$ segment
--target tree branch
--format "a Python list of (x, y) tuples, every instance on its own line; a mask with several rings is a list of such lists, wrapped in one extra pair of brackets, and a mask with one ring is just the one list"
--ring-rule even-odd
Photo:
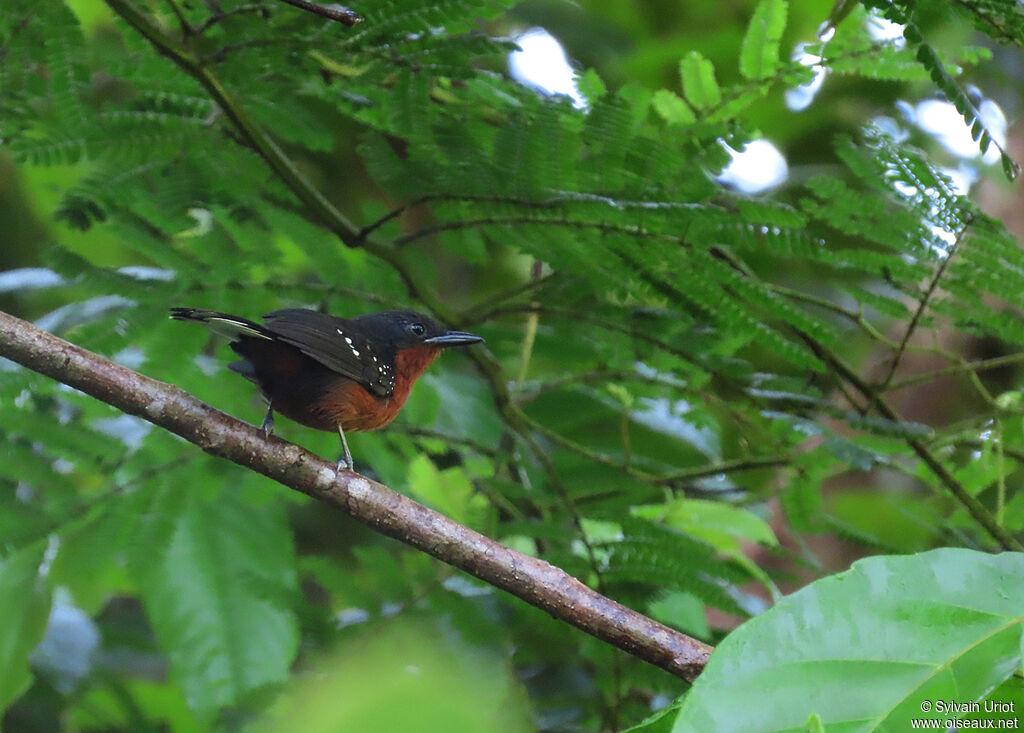
[(600, 639), (690, 682), (701, 672), (713, 648), (654, 621), (603, 596), (549, 563), (514, 551), (382, 485), (348, 471), (336, 472), (333, 464), (281, 438), (264, 436), (262, 431), (206, 405), (179, 388), (153, 380), (42, 331), (27, 322), (0, 311), (0, 355), (185, 438), (208, 453), (235, 462), (342, 511), (384, 535), (390, 536), (483, 580)]
[(956, 375), (968, 372), (978, 372), (1001, 368), (1018, 364), (1024, 361), (1024, 351), (1016, 353), (958, 364), (909, 377), (898, 382), (891, 382), (879, 391), (889, 392), (898, 390), (918, 384), (929, 382), (939, 377)]
[(346, 26), (351, 27), (363, 21), (363, 17), (354, 11), (340, 6), (324, 6), (302, 0), (281, 0), (284, 2), (298, 8), (340, 23)]
[(961, 241), (971, 223), (970, 217), (963, 224), (954, 242), (944, 254), (927, 286), (922, 296), (900, 343), (897, 352), (893, 358), (888, 372), (880, 387), (883, 391), (889, 386), (898, 369), (901, 360), (913, 335), (931, 300), (950, 262), (955, 255)]

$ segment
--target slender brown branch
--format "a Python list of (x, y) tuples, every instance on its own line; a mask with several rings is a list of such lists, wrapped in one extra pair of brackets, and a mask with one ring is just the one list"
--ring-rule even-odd
[(1024, 362), (1024, 351), (997, 357), (958, 364), (916, 375), (888, 385), (883, 391), (895, 391), (903, 388), (930, 381), (939, 377), (961, 374), (967, 372), (977, 372), (1000, 368), (1017, 364)]
[(534, 200), (492, 195), (454, 194), (445, 194), (427, 194), (412, 200), (394, 209), (363, 228), (360, 235), (365, 237), (386, 223), (402, 215), (411, 209), (421, 204), (433, 202), (461, 202), (469, 204), (492, 203), (505, 204), (519, 208), (532, 209), (549, 209), (564, 205), (573, 199), (561, 196), (557, 196), (546, 200)]
[[(961, 438), (951, 437), (936, 442), (934, 447), (951, 446), (959, 448), (968, 448), (975, 451), (981, 451), (985, 449), (987, 444), (986, 441), (970, 438)], [(1024, 464), (1024, 450), (1015, 449), (1003, 446), (1001, 452), (1007, 457), (1012, 458), (1019, 463)]]
[(181, 28), (183, 37), (187, 37), (194, 34), (195, 30), (188, 21), (183, 12), (175, 0), (166, 0), (176, 18)]
[(1001, 41), (1021, 47), (1021, 43), (1017, 36), (1002, 24), (997, 11), (990, 13), (986, 7), (980, 3), (970, 2), (963, 0), (953, 0), (954, 3), (964, 8), (969, 12), (977, 16), (991, 31), (990, 35), (997, 38)]
[(237, 7), (230, 10), (215, 13), (208, 18), (199, 26), (193, 30), (196, 35), (201, 35), (211, 28), (215, 25), (224, 21), (227, 19), (250, 13), (264, 15), (268, 13), (268, 6), (260, 3), (254, 3)]
[(349, 9), (338, 6), (324, 6), (313, 3), (306, 0), (281, 0), (281, 1), (306, 11), (329, 19), (340, 23), (346, 26), (351, 27), (363, 21), (363, 16)]
[(728, 460), (688, 469), (683, 469), (676, 472), (658, 477), (657, 482), (663, 484), (675, 484), (723, 474), (771, 469), (784, 467), (791, 464), (794, 457), (786, 455), (779, 456), (753, 457)]
[(665, 240), (683, 243), (683, 238), (671, 234), (646, 230), (637, 226), (609, 224), (605, 222), (580, 220), (567, 218), (543, 218), (520, 215), (513, 216), (496, 216), (450, 221), (435, 225), (395, 238), (394, 243), (398, 248), (420, 239), (446, 232), (489, 226), (551, 226), (569, 229), (593, 229), (605, 234), (619, 233), (631, 236)]
[(0, 311), (0, 355), (185, 438), (209, 454), (230, 460), (346, 513), (380, 533), (399, 540), (491, 584), (600, 639), (691, 682), (703, 670), (712, 648), (658, 623), (601, 595), (547, 562), (514, 551), (369, 479), (348, 471), (337, 472), (332, 464), (305, 450), (225, 414), (201, 402), (179, 388), (153, 380), (42, 331), (27, 322)]
[(558, 272), (552, 271), (538, 278), (528, 280), (520, 284), (495, 294), (483, 301), (465, 310), (465, 317), (467, 321), (473, 321), (478, 319), (480, 314), (489, 312), (500, 304), (532, 292), (556, 279), (560, 276)]
[(887, 374), (882, 383), (883, 390), (889, 385), (898, 368), (900, 362), (909, 342), (930, 302), (950, 262), (955, 255), (962, 238), (970, 224), (968, 219), (963, 225), (955, 240), (938, 265), (923, 295), (894, 356)]

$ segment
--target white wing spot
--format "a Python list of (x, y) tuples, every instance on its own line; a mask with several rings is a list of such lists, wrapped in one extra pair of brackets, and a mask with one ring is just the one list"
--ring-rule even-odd
[(356, 357), (360, 357), (360, 353), (357, 349), (353, 348), (352, 349), (351, 348), (352, 352)]
[(336, 332), (340, 335), (344, 335), (342, 330), (340, 329), (336, 329)]

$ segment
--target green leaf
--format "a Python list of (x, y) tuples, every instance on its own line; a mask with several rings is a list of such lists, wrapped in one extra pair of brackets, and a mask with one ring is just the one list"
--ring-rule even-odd
[(669, 125), (683, 125), (695, 123), (696, 118), (693, 112), (683, 99), (670, 90), (661, 89), (656, 91), (653, 96), (652, 103), (655, 110)]
[(660, 505), (636, 507), (634, 514), (648, 519), (660, 521), (704, 540), (724, 551), (739, 548), (734, 538), (739, 538), (768, 545), (777, 545), (778, 541), (768, 523), (749, 511), (720, 502), (700, 499), (679, 498)]
[(706, 59), (698, 51), (692, 51), (680, 61), (680, 74), (685, 97), (699, 112), (716, 106), (721, 103), (721, 93), (716, 80), (713, 63)]
[(592, 69), (588, 69), (577, 77), (576, 82), (577, 90), (590, 104), (604, 96), (607, 92), (607, 88), (596, 70)]
[(803, 729), (811, 714), (819, 715), (826, 731), (909, 731), (911, 719), (921, 717), (922, 701), (953, 700), (963, 703), (983, 699), (992, 688), (1021, 670), (1024, 611), (1024, 555), (1017, 553), (994, 555), (962, 549), (942, 549), (907, 557), (878, 556), (857, 562), (849, 571), (814, 582), (738, 628), (721, 643), (687, 697), (673, 728), (674, 733), (729, 731), (749, 733)]
[[(938, 53), (928, 44), (924, 43), (919, 29), (912, 23), (908, 23), (904, 31), (907, 38), (919, 44), (916, 54), (918, 60), (928, 72), (932, 80), (939, 88), (962, 116), (966, 125), (971, 126), (973, 140), (980, 142), (984, 136), (985, 142), (979, 145), (981, 153), (985, 153), (988, 146), (992, 141), (991, 133), (981, 118), (981, 114), (975, 103), (967, 92), (946, 68)], [(1020, 170), (1019, 165), (1008, 156), (1001, 146), (998, 146), (1005, 175), (1010, 181), (1015, 180)]]
[(779, 45), (786, 23), (788, 4), (785, 0), (761, 0), (758, 5), (750, 22), (741, 47), (740, 58), (740, 71), (743, 77), (750, 80), (763, 80), (772, 76), (779, 64)]
[(363, 75), (368, 71), (369, 67), (365, 66), (360, 67), (345, 63), (339, 62), (316, 50), (312, 50), (308, 53), (327, 71), (333, 74), (344, 77), (357, 77)]
[(809, 719), (805, 722), (804, 729), (805, 733), (825, 733), (825, 729), (820, 716), (813, 712), (808, 718)]
[(295, 616), (288, 606), (297, 586), (290, 535), (281, 506), (252, 507), (225, 493), (216, 501), (202, 502), (194, 498), (175, 519), (173, 532), (164, 551), (149, 558), (150, 566), (141, 582), (146, 609), (161, 645), (171, 659), (173, 676), (181, 686), (190, 707), (201, 711), (236, 704), (243, 695), (268, 684), (285, 680), (297, 649), (298, 636)]
[(32, 680), (28, 664), (28, 656), (42, 638), (46, 628), (50, 602), (50, 595), (44, 581), (38, 573), (44, 550), (29, 547), (13, 553), (0, 561), (0, 660), (0, 710), (5, 708), (28, 688)]
[(686, 592), (674, 591), (666, 594), (648, 606), (648, 611), (653, 618), (667, 624), (671, 625), (699, 638), (710, 638), (710, 631), (706, 616), (705, 605), (694, 595)]
[(439, 471), (427, 455), (420, 454), (409, 464), (408, 481), (410, 492), (417, 498), (425, 502), (460, 523), (478, 526), (487, 507), (487, 500), (483, 495), (477, 494), (461, 466)]
[(640, 723), (622, 732), (625, 733), (669, 733), (672, 729), (672, 725), (678, 711), (682, 704), (682, 700), (677, 700), (652, 715)]
[(641, 506), (633, 508), (633, 515), (660, 522), (703, 540), (745, 568), (768, 587), (773, 587), (772, 582), (767, 574), (743, 552), (740, 539), (772, 546), (778, 545), (778, 541), (767, 522), (750, 512), (721, 502), (683, 497), (658, 505)]

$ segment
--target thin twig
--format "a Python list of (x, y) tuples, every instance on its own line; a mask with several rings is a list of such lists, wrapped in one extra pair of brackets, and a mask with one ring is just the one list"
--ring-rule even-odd
[(723, 461), (689, 469), (684, 469), (657, 477), (657, 483), (666, 484), (675, 484), (692, 481), (703, 478), (724, 474), (780, 468), (791, 464), (794, 456), (786, 455), (779, 456), (751, 457)]
[(368, 225), (361, 230), (360, 235), (365, 237), (386, 223), (402, 215), (416, 206), (433, 202), (461, 202), (471, 204), (487, 203), (506, 204), (520, 208), (535, 209), (548, 209), (562, 206), (574, 200), (564, 196), (558, 196), (541, 201), (504, 196), (490, 195), (456, 194), (427, 194), (399, 206)]
[[(941, 440), (939, 445), (951, 445), (979, 451), (986, 447), (986, 442), (978, 439), (971, 439), (954, 438)], [(1001, 449), (1002, 454), (1006, 457), (1012, 458), (1019, 463), (1024, 464), (1024, 450), (1015, 449), (1003, 446)]]
[(194, 29), (195, 35), (201, 35), (215, 25), (229, 18), (249, 13), (266, 14), (270, 8), (264, 4), (254, 3), (247, 5), (240, 6), (229, 10), (213, 14), (202, 24)]
[[(521, 391), (526, 380), (532, 355), (539, 323), (539, 315), (535, 310), (528, 313), (524, 327), (524, 333), (521, 345), (519, 366), (515, 382), (517, 392)], [(536, 281), (540, 279), (542, 275), (543, 262), (536, 259), (531, 267), (531, 280)], [(534, 302), (530, 304), (536, 307), (539, 303)]]
[(900, 361), (915, 330), (928, 306), (933, 295), (937, 289), (940, 281), (957, 250), (959, 245), (971, 222), (970, 217), (963, 224), (955, 240), (938, 265), (923, 295), (893, 358), (888, 372), (880, 387), (884, 390), (889, 385), (899, 365)]
[[(968, 2), (965, 0), (953, 0), (954, 3), (964, 8), (968, 11), (974, 14), (986, 24), (992, 32), (988, 34), (1005, 42), (1013, 44), (1020, 47), (1021, 43), (1020, 39), (1000, 23), (993, 13), (989, 13), (987, 8), (984, 4), (975, 2)], [(1014, 7), (1019, 9), (1019, 4)], [(1011, 14), (1015, 10), (1009, 10)]]
[(676, 235), (647, 230), (637, 226), (611, 224), (601, 221), (588, 221), (564, 218), (541, 218), (519, 215), (515, 216), (495, 216), (451, 221), (423, 228), (415, 232), (397, 237), (394, 241), (395, 246), (401, 247), (423, 238), (450, 231), (490, 226), (555, 226), (570, 229), (595, 229), (605, 234), (612, 233), (619, 233), (631, 236), (665, 240), (682, 243), (682, 238)]
[(361, 241), (388, 222), (402, 215), (409, 210), (416, 206), (437, 199), (430, 195), (417, 198), (390, 211), (386, 214), (362, 228), (358, 234), (358, 239)]
[(356, 12), (338, 5), (330, 6), (324, 6), (313, 3), (306, 0), (280, 0), (283, 2), (306, 11), (329, 19), (350, 27), (363, 22), (364, 18)]
[(977, 372), (991, 370), (1024, 362), (1024, 351), (1018, 353), (958, 364), (924, 373), (887, 385), (883, 391), (895, 391), (918, 384), (929, 382), (939, 377), (960, 374), (966, 372)]
[(819, 297), (780, 285), (767, 282), (762, 282), (768, 289), (777, 294), (798, 302), (802, 302), (819, 307), (848, 319), (873, 339), (894, 349), (898, 346), (882, 334), (865, 318), (862, 312), (853, 312), (824, 298)]
[(165, 0), (172, 10), (172, 11), (179, 23), (183, 37), (188, 37), (194, 34), (195, 30), (188, 21), (183, 12), (180, 8), (175, 0)]
[(495, 294), (469, 308), (464, 311), (464, 317), (467, 322), (481, 322), (490, 319), (485, 315), (491, 312), (501, 304), (532, 292), (560, 276), (557, 272), (550, 272), (535, 279), (531, 279), (521, 284)]

